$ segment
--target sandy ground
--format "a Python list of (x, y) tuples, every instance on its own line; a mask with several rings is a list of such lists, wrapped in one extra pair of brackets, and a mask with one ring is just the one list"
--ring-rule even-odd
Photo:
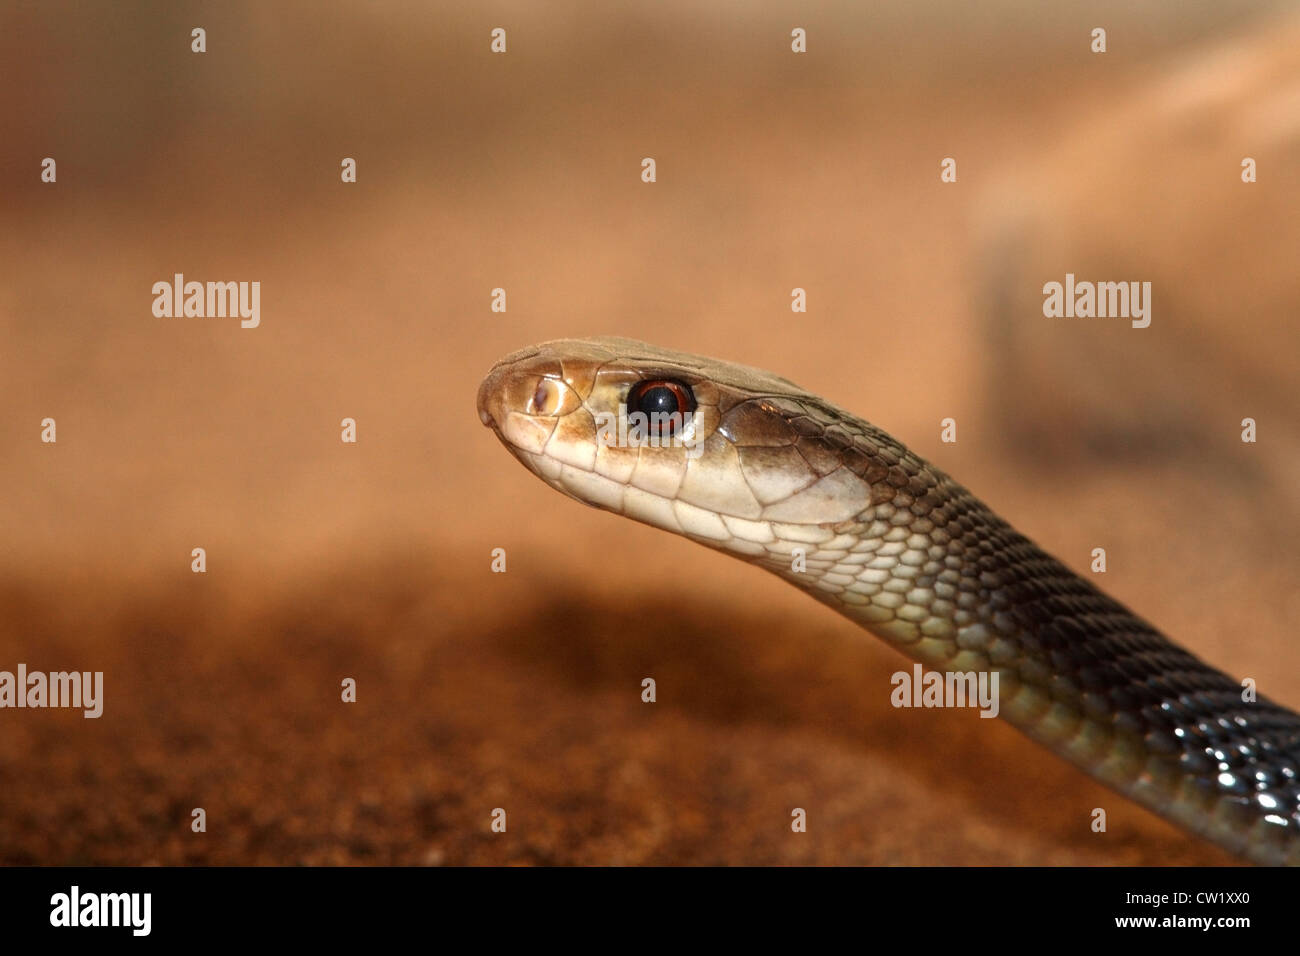
[[(1011, 312), (1025, 376), (1007, 372), (988, 312), (989, 197), (1014, 169), (1033, 169), (1222, 33), (1249, 31), (1249, 4), (1183, 18), (1110, 11), (1114, 48), (1104, 61), (1087, 53), (1088, 11), (1038, 21), (1011, 3), (955, 20), (937, 4), (877, 20), (833, 4), (807, 23), (816, 56), (788, 53), (789, 17), (656, 5), (617, 11), (502, 6), (511, 52), (487, 52), (488, 19), (395, 3), (365, 14), (174, 6), (141, 23), (79, 18), (56, 5), (7, 13), (3, 53), (21, 79), (0, 93), (4, 116), (0, 383), (0, 668), (103, 670), (105, 714), (0, 710), (0, 863), (1220, 864), (1230, 859), (1097, 786), (1002, 725), (967, 712), (893, 710), (888, 679), (903, 659), (810, 599), (729, 558), (559, 498), (522, 470), (476, 420), (474, 389), (493, 359), (535, 340), (605, 332), (772, 368), (893, 431), (1081, 572), (1098, 545), (1109, 551), (1106, 588), (1198, 653), (1297, 705), (1295, 502), (1289, 445), (1266, 436), (1294, 434), (1293, 248), (1263, 212), (1231, 221), (1239, 242), (1264, 251), (1249, 274), (1197, 260), (1185, 309), (1156, 319), (1203, 344), (1117, 365), (1088, 361), (1114, 345), (1042, 348), (1032, 312)], [(150, 287), (173, 275), (262, 282), (262, 326), (244, 331), (231, 319), (155, 319)], [(1161, 394), (1190, 425), (1162, 446), (1123, 430), (1128, 383), (1163, 370)], [(1195, 287), (1236, 286), (1252, 331), (1197, 296)], [(1174, 243), (1175, 226), (1137, 211), (1149, 244)], [(1284, 177), (1260, 208), (1294, 207), (1300, 188)], [(1090, 254), (1111, 235), (1093, 224), (1069, 233)], [(1235, 441), (1243, 413), (1262, 416), (1260, 444)], [(1125, 447), (1068, 440), (1081, 420)], [(188, 52), (193, 24), (208, 25), (209, 53)], [(958, 156), (959, 183), (939, 183), (938, 160)], [(359, 182), (339, 183), (340, 157), (358, 158)], [(789, 312), (792, 287), (809, 290), (809, 314)], [(36, 178), (45, 155), (58, 158), (57, 185)], [(641, 157), (657, 157), (659, 182), (639, 182)], [(1132, 145), (1119, 135), (1105, 150), (1112, 169)], [(959, 443), (941, 444), (938, 422), (957, 418)], [(808, 810), (809, 832), (790, 833), (791, 808)], [(338, 440), (343, 417), (358, 421), (358, 444)], [(57, 419), (58, 444), (38, 441), (44, 417)], [(507, 288), (508, 313), (489, 311), (492, 288)], [(494, 547), (508, 550), (508, 573), (489, 572)], [(193, 547), (207, 549), (208, 572), (190, 573)], [(658, 703), (640, 702), (643, 677), (658, 681)], [(1107, 833), (1090, 832), (1093, 808), (1108, 810)], [(207, 833), (190, 832), (192, 808), (207, 810)], [(358, 681), (357, 703), (339, 701), (344, 677)], [(495, 807), (507, 810), (507, 833), (488, 828)]]

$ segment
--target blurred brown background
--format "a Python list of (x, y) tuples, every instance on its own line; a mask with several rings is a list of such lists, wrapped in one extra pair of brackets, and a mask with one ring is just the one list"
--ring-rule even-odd
[[(1295, 476), (1300, 145), (1300, 27), (1260, 3), (882, 4), (336, 4), (172, 3), (92, 10), (79, 3), (7, 4), (1, 14), (0, 377), (0, 669), (104, 670), (105, 713), (0, 710), (0, 863), (1224, 863), (1230, 859), (1097, 786), (1002, 725), (967, 712), (894, 711), (887, 696), (901, 657), (805, 597), (741, 563), (556, 496), (520, 468), (476, 419), (476, 382), (500, 354), (546, 338), (613, 333), (774, 369), (894, 432), (1079, 571), (1105, 546), (1108, 590), (1198, 653), (1288, 704), (1300, 704)], [(1070, 270), (1081, 278), (1153, 281), (1153, 324), (1043, 318), (1041, 286)], [(154, 318), (151, 285), (178, 271), (189, 279), (261, 281), (262, 326), (244, 331), (234, 319)], [(939, 419), (957, 419), (959, 443), (940, 444)], [(1241, 157), (1258, 160), (1259, 183), (1240, 183)], [(1259, 444), (1238, 441), (1245, 416), (1259, 420)], [(793, 287), (808, 289), (809, 314), (789, 312)], [(492, 548), (508, 549), (508, 574), (489, 573)], [(809, 833), (789, 832), (793, 806), (809, 811)], [(358, 444), (339, 442), (341, 418), (358, 420)], [(659, 703), (640, 703), (642, 677), (658, 680)], [(208, 573), (190, 573), (191, 548), (207, 548)], [(958, 159), (958, 183), (939, 183), (944, 156)], [(508, 833), (489, 833), (492, 808), (508, 810)], [(794, 26), (808, 30), (808, 54), (789, 52)], [(359, 702), (339, 702), (342, 678), (357, 678)], [(1107, 28), (1109, 53), (1088, 51), (1095, 26)], [(1089, 832), (1095, 806), (1109, 810), (1109, 832)], [(57, 159), (58, 183), (38, 181), (43, 157)], [(45, 416), (58, 420), (58, 444), (38, 440)], [(643, 156), (657, 159), (658, 183), (639, 181)], [(493, 287), (507, 289), (508, 313), (488, 310)], [(190, 832), (191, 808), (207, 809), (208, 832)], [(207, 53), (189, 52), (194, 26), (207, 29)], [(496, 26), (507, 28), (507, 54), (488, 51)], [(358, 183), (338, 179), (346, 156), (358, 160)]]

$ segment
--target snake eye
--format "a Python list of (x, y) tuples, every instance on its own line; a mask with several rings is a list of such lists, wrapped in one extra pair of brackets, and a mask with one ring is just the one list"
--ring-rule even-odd
[(630, 389), (627, 399), (627, 408), (629, 413), (639, 412), (646, 416), (652, 434), (660, 434), (665, 430), (674, 434), (681, 429), (684, 417), (694, 412), (697, 405), (689, 386), (670, 380), (647, 380), (638, 383)]
[(556, 415), (563, 401), (563, 390), (559, 383), (552, 379), (543, 377), (539, 381), (535, 391), (529, 402), (527, 410), (529, 414), (541, 416), (551, 416)]

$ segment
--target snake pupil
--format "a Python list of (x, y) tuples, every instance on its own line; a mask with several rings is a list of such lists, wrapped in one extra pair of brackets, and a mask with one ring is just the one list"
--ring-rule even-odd
[(663, 387), (649, 389), (643, 396), (640, 404), (642, 409), (648, 413), (658, 412), (668, 414), (680, 411), (677, 397), (670, 389)]
[(684, 416), (694, 411), (696, 405), (693, 395), (688, 387), (678, 382), (665, 380), (651, 380), (638, 383), (630, 390), (627, 401), (628, 412), (639, 412), (645, 415), (650, 422), (674, 421), (666, 416), (677, 416), (673, 427), (680, 427)]

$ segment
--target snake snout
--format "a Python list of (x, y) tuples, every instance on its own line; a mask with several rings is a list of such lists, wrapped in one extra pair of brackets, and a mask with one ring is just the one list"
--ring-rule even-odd
[(530, 432), (541, 430), (548, 434), (554, 427), (554, 419), (573, 410), (578, 400), (571, 387), (562, 380), (563, 369), (558, 359), (544, 352), (534, 349), (510, 356), (494, 365), (481, 382), (477, 395), (477, 407), (480, 420), (507, 439), (518, 440), (520, 428)]
[(500, 395), (498, 376), (495, 369), (482, 380), (477, 393), (477, 407), (479, 418), (485, 426), (495, 427), (499, 410), (496, 405)]
[(539, 355), (541, 350), (536, 346), (514, 352), (500, 359), (491, 367), (479, 386), (476, 403), (480, 420), (486, 426), (500, 431), (508, 413), (512, 386), (520, 376), (520, 370)]

